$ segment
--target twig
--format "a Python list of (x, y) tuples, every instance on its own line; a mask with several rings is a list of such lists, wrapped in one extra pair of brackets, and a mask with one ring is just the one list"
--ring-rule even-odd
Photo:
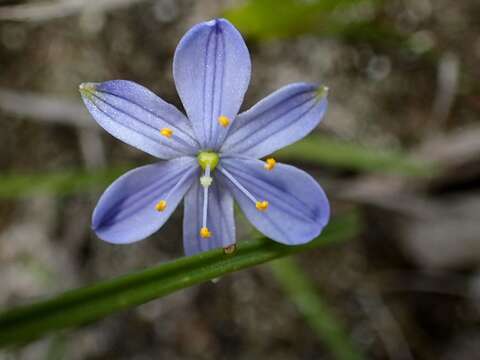
[(22, 93), (4, 89), (0, 89), (0, 110), (18, 116), (27, 117), (33, 120), (49, 123), (56, 123), (75, 126), (78, 130), (78, 139), (85, 165), (89, 170), (106, 166), (106, 157), (98, 126), (91, 120), (86, 109), (78, 103), (49, 96), (44, 96), (31, 93)]
[(99, 132), (91, 129), (79, 129), (78, 134), (79, 138), (78, 138), (81, 151), (84, 162), (86, 168), (92, 170), (106, 167), (107, 163), (104, 146), (102, 140), (101, 136)]
[(432, 113), (434, 123), (434, 130), (439, 130), (444, 127), (449, 116), (458, 90), (460, 61), (455, 53), (448, 53), (442, 56), (438, 65), (437, 76), (437, 88)]
[(379, 279), (381, 284), (380, 292), (388, 294), (393, 293), (406, 293), (410, 292), (419, 293), (428, 293), (432, 294), (454, 296), (466, 298), (472, 301), (476, 301), (480, 300), (479, 294), (476, 293), (472, 284), (474, 277), (451, 272), (435, 270), (419, 271), (394, 270), (390, 271), (379, 272), (375, 274), (375, 278)]
[(7, 6), (0, 7), (0, 21), (5, 20), (18, 21), (43, 22), (59, 18), (75, 15), (84, 11), (88, 11), (103, 12), (129, 6), (147, 0), (61, 0), (53, 2), (46, 2), (38, 4), (27, 4)]
[(57, 123), (77, 126), (81, 128), (98, 129), (98, 126), (90, 119), (86, 110), (81, 104), (51, 96), (44, 96), (27, 92), (18, 92), (0, 88), (0, 110), (16, 116), (22, 116), (46, 122)]
[(358, 294), (358, 298), (361, 305), (366, 314), (369, 318), (375, 330), (382, 341), (389, 359), (394, 360), (412, 360), (414, 359), (407, 341), (399, 325), (390, 310), (384, 302), (378, 290), (372, 285), (364, 285)]

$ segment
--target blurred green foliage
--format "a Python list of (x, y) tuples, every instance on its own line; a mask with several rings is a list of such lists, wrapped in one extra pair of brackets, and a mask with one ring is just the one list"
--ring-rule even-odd
[[(332, 167), (336, 169), (394, 174), (405, 176), (428, 176), (434, 173), (436, 169), (435, 165), (412, 160), (408, 155), (399, 151), (389, 151), (364, 147), (357, 144), (336, 140), (326, 136), (310, 135), (305, 139), (278, 152), (274, 155), (281, 161), (305, 162), (315, 165)], [(64, 170), (50, 173), (24, 174), (16, 172), (0, 174), (0, 198), (10, 198), (25, 197), (35, 194), (65, 195), (97, 189), (103, 189), (119, 176), (128, 170), (134, 168), (135, 164), (96, 170)]]
[(406, 153), (398, 150), (391, 150), (370, 148), (354, 143), (342, 141), (325, 136), (317, 135), (310, 135), (301, 141), (277, 152), (276, 156), (283, 161), (302, 161), (317, 165), (321, 165), (344, 170), (352, 170), (362, 172), (371, 172), (393, 174), (404, 176), (432, 176), (438, 169), (437, 165), (413, 159)]
[(291, 37), (309, 33), (325, 36), (340, 36), (346, 38), (359, 38), (379, 42), (396, 41), (403, 39), (394, 29), (375, 21), (376, 10), (382, 5), (383, 0), (249, 0), (240, 7), (230, 9), (224, 15), (238, 27), (242, 33), (250, 37), (263, 39)]
[(93, 171), (73, 169), (42, 173), (29, 173), (13, 172), (0, 174), (0, 198), (8, 198), (27, 197), (35, 194), (58, 195), (65, 195), (85, 191), (94, 188), (102, 188), (108, 185), (131, 167), (123, 166), (113, 168), (101, 169)]
[(337, 318), (318, 294), (316, 289), (305, 273), (293, 259), (290, 257), (273, 261), (269, 265), (276, 279), (296, 306), (307, 322), (320, 338), (329, 348), (337, 360), (359, 360), (364, 358), (359, 351), (350, 341), (348, 336)]

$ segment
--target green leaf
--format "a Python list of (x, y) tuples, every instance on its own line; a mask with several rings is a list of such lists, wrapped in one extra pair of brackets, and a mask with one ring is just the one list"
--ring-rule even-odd
[(364, 19), (355, 15), (369, 10), (373, 11), (384, 1), (380, 0), (312, 0), (308, 1), (290, 0), (248, 0), (241, 6), (228, 10), (224, 15), (239, 28), (242, 33), (248, 36), (265, 39), (274, 38), (284, 38), (309, 33), (333, 36), (340, 36), (384, 41), (392, 37), (396, 39), (400, 37), (394, 30), (383, 27), (372, 22), (368, 16)]
[(283, 161), (304, 161), (319, 165), (328, 165), (335, 168), (360, 171), (388, 173), (407, 176), (432, 176), (437, 170), (437, 166), (433, 164), (411, 159), (408, 155), (399, 151), (388, 151), (380, 149), (376, 150), (372, 148), (364, 147), (357, 144), (344, 142), (324, 136), (316, 135), (310, 135), (302, 141), (278, 151), (275, 155)]
[(326, 344), (335, 356), (336, 359), (345, 360), (359, 360), (364, 358), (351, 342), (341, 325), (339, 320), (319, 296), (314, 286), (299, 266), (290, 258), (285, 258), (274, 261), (269, 264), (273, 273), (277, 280), (305, 318), (308, 323), (317, 334), (322, 341)]
[(187, 257), (91, 286), (70, 291), (52, 299), (26, 306), (13, 309), (0, 314), (0, 346), (20, 344), (33, 340), (49, 332), (86, 324), (118, 311), (130, 308), (167, 295), (178, 290), (216, 278), (226, 274), (303, 251), (347, 240), (358, 234), (359, 228), (359, 219), (354, 212), (332, 220), (321, 236), (303, 246), (289, 246), (281, 245), (265, 238), (240, 242), (238, 249), (233, 255), (227, 255), (221, 250), (214, 250), (191, 257)]
[(129, 167), (123, 166), (123, 167), (104, 169), (95, 171), (77, 170), (72, 169), (49, 173), (39, 173), (35, 174), (29, 173), (6, 173), (0, 175), (0, 198), (14, 198), (30, 196), (34, 194), (61, 195), (65, 195), (88, 190), (95, 187), (103, 187), (110, 184), (116, 178), (129, 169)]

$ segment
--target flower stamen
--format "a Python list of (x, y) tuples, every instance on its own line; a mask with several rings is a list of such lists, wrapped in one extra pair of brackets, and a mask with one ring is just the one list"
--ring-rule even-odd
[(200, 237), (203, 238), (210, 238), (212, 234), (211, 234), (210, 230), (206, 227), (202, 227), (200, 230)]
[(165, 200), (160, 200), (156, 205), (155, 207), (157, 211), (161, 212), (165, 210), (167, 207), (167, 201)]
[(260, 211), (266, 211), (269, 205), (268, 201), (265, 200), (259, 201), (237, 180), (233, 177), (233, 175), (224, 168), (219, 166), (219, 170), (241, 191), (248, 199), (252, 201), (256, 208)]
[(192, 153), (196, 152), (196, 150), (188, 141), (184, 139), (185, 135), (180, 132), (176, 133), (176, 130), (167, 127), (160, 130), (159, 131), (160, 135), (161, 135), (166, 138), (166, 141), (173, 141), (178, 143), (184, 146), (184, 147), (189, 150), (186, 150)]
[(225, 128), (230, 124), (230, 120), (227, 116), (223, 115), (222, 115), (218, 117), (218, 121), (221, 126)]
[(274, 169), (276, 165), (276, 160), (273, 158), (267, 158), (264, 166), (266, 170), (270, 171)]
[(155, 210), (159, 212), (162, 212), (166, 210), (168, 206), (168, 200), (172, 194), (174, 194), (178, 189), (180, 187), (189, 179), (195, 169), (193, 167), (191, 171), (187, 171), (179, 180), (176, 184), (165, 193), (163, 195), (160, 201), (157, 202), (155, 206)]
[(207, 228), (208, 208), (208, 196), (209, 188), (213, 181), (212, 177), (210, 175), (210, 165), (206, 165), (204, 176), (200, 177), (200, 182), (204, 189), (203, 207), (202, 226), (200, 230), (200, 238), (210, 238), (212, 235), (211, 231)]
[(260, 211), (266, 211), (268, 207), (269, 204), (268, 201), (262, 200), (264, 201), (257, 201), (256, 204), (256, 208)]
[(168, 138), (171, 138), (173, 135), (173, 130), (169, 128), (163, 128), (160, 130), (160, 134)]

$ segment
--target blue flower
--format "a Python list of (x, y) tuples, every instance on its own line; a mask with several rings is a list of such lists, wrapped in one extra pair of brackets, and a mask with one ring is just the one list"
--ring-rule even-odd
[(259, 159), (306, 136), (317, 126), (327, 110), (327, 88), (307, 83), (297, 83), (285, 86), (264, 99), (247, 111), (238, 113), (250, 80), (251, 65), (249, 52), (239, 32), (227, 20), (217, 19), (194, 26), (181, 40), (174, 55), (173, 70), (175, 84), (188, 117), (171, 104), (167, 103), (145, 88), (133, 82), (121, 80), (80, 84), (80, 91), (85, 104), (96, 121), (109, 133), (128, 144), (164, 161), (134, 169), (117, 179), (102, 195), (93, 214), (92, 228), (100, 238), (110, 243), (123, 244), (142, 240), (161, 228), (184, 197), (184, 252), (189, 255), (219, 247), (231, 250), (235, 245), (234, 199), (252, 224), (261, 232), (275, 241), (289, 245), (303, 244), (318, 236), (329, 220), (329, 204), (324, 192), (312, 177), (295, 167), (278, 163), (273, 158)]

